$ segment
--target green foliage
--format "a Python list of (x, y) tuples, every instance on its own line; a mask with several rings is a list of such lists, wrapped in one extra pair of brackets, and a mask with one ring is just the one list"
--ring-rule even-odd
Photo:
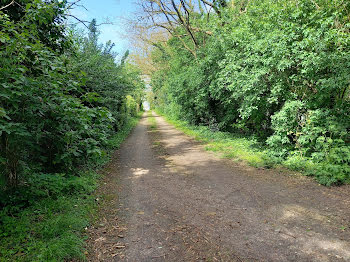
[[(17, 1), (1, 11), (11, 20), (16, 23), (19, 23), (27, 29), (30, 27), (30, 31), (31, 37), (33, 43), (38, 40), (47, 47), (58, 52), (62, 53), (65, 49), (69, 47), (71, 43), (70, 39), (65, 36), (66, 29), (63, 23), (65, 21), (67, 13), (66, 14), (67, 1), (53, 0), (48, 0), (44, 2), (41, 0), (15, 0)], [(1, 7), (11, 3), (13, 0), (1, 0)]]
[(17, 184), (20, 176), (24, 176), (38, 169), (44, 172), (57, 172), (72, 171), (75, 167), (84, 165), (89, 157), (100, 153), (99, 146), (104, 144), (110, 132), (109, 127), (113, 121), (110, 112), (101, 107), (87, 107), (76, 93), (80, 90), (80, 84), (76, 78), (75, 73), (67, 67), (67, 59), (56, 55), (53, 51), (39, 41), (33, 42), (37, 28), (32, 25), (26, 26), (27, 12), (21, 24), (10, 21), (6, 15), (0, 14), (1, 21), (4, 25), (1, 32), (2, 38), (2, 45), (0, 49), (0, 60), (3, 67), (0, 72), (1, 83), (0, 96), (0, 104), (3, 109), (3, 116), (0, 120), (1, 147), (0, 154), (6, 161), (0, 163), (10, 186)]
[(0, 218), (0, 261), (61, 261), (82, 259), (84, 242), (81, 235), (88, 224), (88, 218), (94, 201), (91, 195), (96, 185), (98, 177), (92, 170), (107, 162), (109, 151), (119, 146), (136, 122), (135, 118), (140, 108), (144, 85), (139, 72), (125, 61), (127, 55), (118, 63), (111, 41), (102, 45), (98, 44), (98, 33), (95, 20), (91, 24), (91, 29), (87, 37), (68, 28), (65, 24), (67, 1), (20, 0), (0, 12)]
[(135, 117), (139, 111), (138, 104), (134, 98), (132, 96), (128, 95), (127, 97), (126, 95), (126, 107), (127, 115), (131, 117)]
[[(97, 29), (92, 30), (87, 38), (77, 34), (70, 39), (72, 45), (60, 56), (61, 48), (53, 50), (47, 42), (42, 42), (40, 35), (42, 23), (58, 22), (53, 18), (45, 20), (46, 15), (62, 16), (64, 6), (59, 0), (46, 5), (37, 0), (27, 5), (27, 10), (20, 19), (12, 20), (10, 16), (0, 12), (1, 33), (0, 60), (2, 67), (0, 71), (0, 126), (1, 146), (0, 151), (2, 176), (8, 179), (8, 186), (14, 186), (32, 172), (55, 173), (68, 172), (73, 173), (80, 167), (91, 165), (105, 154), (103, 150), (110, 136), (121, 128), (129, 116), (135, 116), (142, 98), (143, 85), (138, 71), (123, 62), (118, 65), (115, 61), (115, 55), (112, 50), (114, 44), (97, 45)], [(130, 100), (135, 99), (135, 104), (127, 104), (127, 94)], [(33, 23), (33, 16), (37, 16), (41, 22)], [(61, 24), (48, 25), (62, 28)], [(92, 22), (91, 28), (95, 28)]]
[[(117, 55), (113, 50), (114, 44), (110, 41), (105, 44), (98, 44), (98, 30), (91, 24), (93, 31), (89, 33), (88, 37), (85, 37), (80, 33), (74, 31), (76, 44), (74, 58), (71, 64), (71, 71), (80, 72), (86, 77), (80, 91), (84, 93), (84, 104), (90, 107), (100, 107), (107, 108), (114, 120), (112, 124), (113, 129), (116, 131), (123, 125), (130, 113), (128, 110), (133, 110), (134, 117), (139, 109), (143, 94), (144, 85), (139, 72), (135, 67), (124, 62), (128, 55), (128, 50), (124, 55), (120, 63), (116, 64), (115, 60)], [(128, 108), (126, 95), (130, 95), (128, 99), (134, 99), (137, 105), (133, 105), (134, 109)]]
[(289, 151), (293, 150), (297, 140), (300, 136), (301, 132), (299, 129), (302, 127), (300, 125), (305, 123), (306, 119), (303, 111), (304, 107), (304, 103), (300, 101), (289, 101), (285, 103), (282, 109), (273, 116), (272, 117), (272, 127), (275, 131), (273, 135), (268, 138), (267, 142), (276, 153), (279, 157), (283, 157), (287, 156)]
[(267, 142), (270, 146), (270, 153), (275, 157), (282, 159), (287, 159), (282, 163), (291, 169), (302, 170), (309, 174), (315, 175), (318, 180), (323, 184), (337, 184), (349, 180), (350, 170), (350, 148), (347, 142), (349, 139), (349, 134), (347, 130), (348, 124), (348, 119), (343, 117), (348, 111), (343, 109), (339, 110), (340, 115), (335, 115), (332, 110), (323, 108), (314, 110), (307, 110), (305, 104), (300, 101), (290, 101), (285, 103), (282, 109), (272, 117), (272, 126), (275, 131), (273, 135), (268, 138)]
[[(0, 255), (1, 261), (66, 261), (72, 259), (79, 259), (84, 260), (85, 256), (84, 252), (85, 246), (83, 239), (85, 228), (90, 225), (89, 219), (96, 208), (96, 203), (93, 192), (97, 185), (99, 175), (92, 171), (87, 171), (75, 176), (64, 174), (32, 174), (27, 180), (26, 184), (13, 190), (0, 192), (0, 232)], [(108, 150), (114, 150), (118, 148), (138, 122), (140, 113), (138, 117), (130, 118), (123, 128), (108, 140)], [(105, 158), (100, 164), (104, 163), (109, 159)]]
[(88, 218), (90, 213), (94, 205), (94, 200), (91, 194), (96, 185), (96, 174), (92, 172), (74, 176), (65, 177), (61, 175), (43, 174), (31, 177), (30, 182), (26, 187), (20, 188), (6, 196), (5, 194), (1, 196), (1, 205), (6, 205), (0, 212), (0, 256), (3, 261), (63, 261), (67, 259), (79, 258), (83, 258), (84, 242), (81, 237), (85, 227), (89, 225)]
[(220, 130), (238, 134), (253, 135), (268, 146), (271, 162), (284, 163), (294, 169), (296, 156), (305, 160), (298, 163), (298, 169), (313, 175), (323, 184), (337, 184), (350, 180), (349, 166), (350, 100), (349, 94), (350, 78), (350, 64), (349, 5), (345, 2), (322, 0), (317, 2), (309, 0), (283, 1), (264, 0), (250, 2), (246, 11), (242, 12), (242, 5), (238, 4), (222, 7), (221, 16), (208, 22), (199, 17), (195, 23), (214, 33), (196, 49), (196, 57), (183, 48), (183, 43), (176, 37), (170, 39), (166, 44), (154, 51), (153, 58), (159, 69), (151, 76), (155, 107), (168, 115), (188, 121), (192, 124), (208, 126), (212, 130)]
[(108, 141), (108, 147), (106, 147), (110, 150), (114, 150), (117, 148), (119, 148), (122, 143), (126, 138), (134, 127), (136, 126), (139, 121), (140, 117), (142, 116), (143, 112), (138, 112), (137, 116), (129, 118), (128, 120), (121, 130), (111, 137)]

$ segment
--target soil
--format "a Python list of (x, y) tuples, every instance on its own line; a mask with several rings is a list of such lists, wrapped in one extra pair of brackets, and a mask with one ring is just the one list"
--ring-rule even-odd
[(204, 146), (188, 137), (156, 115), (157, 129), (150, 129), (146, 113), (138, 125), (119, 150), (115, 153), (111, 162), (104, 170), (105, 175), (98, 192), (101, 197), (97, 199), (101, 204), (98, 221), (95, 226), (89, 229), (89, 261), (284, 261), (315, 261), (319, 262), (350, 261), (350, 185), (330, 188), (319, 185), (310, 178), (298, 175), (290, 171), (259, 169), (246, 166), (244, 164), (221, 158), (205, 150)]

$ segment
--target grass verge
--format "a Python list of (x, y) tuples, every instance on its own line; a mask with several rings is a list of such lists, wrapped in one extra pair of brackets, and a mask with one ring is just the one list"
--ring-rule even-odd
[[(36, 174), (27, 180), (27, 185), (21, 186), (14, 192), (10, 196), (0, 192), (0, 261), (65, 261), (72, 260), (85, 261), (85, 232), (91, 221), (92, 215), (97, 209), (94, 193), (100, 178), (96, 167), (80, 172), (80, 176), (73, 176), (65, 174)], [(140, 117), (130, 119), (123, 129), (110, 139), (107, 151), (112, 151), (118, 148), (138, 122)], [(108, 153), (105, 158), (101, 159), (100, 167), (108, 161)]]
[(259, 143), (253, 138), (249, 138), (236, 136), (230, 133), (217, 131), (213, 132), (208, 127), (204, 126), (196, 126), (188, 124), (186, 121), (176, 120), (170, 118), (158, 111), (156, 112), (161, 115), (171, 124), (186, 134), (198, 141), (206, 143), (205, 148), (206, 150), (218, 153), (224, 158), (228, 158), (234, 160), (243, 161), (254, 167), (270, 167), (271, 163), (269, 162), (265, 151), (261, 149)]
[(296, 171), (308, 176), (313, 176), (320, 184), (328, 186), (333, 185), (339, 185), (345, 183), (350, 184), (350, 167), (343, 165), (338, 165), (333, 163), (321, 162), (314, 162), (309, 158), (291, 155), (287, 159), (275, 158), (268, 148), (260, 143), (253, 137), (243, 137), (228, 132), (212, 131), (207, 126), (197, 126), (191, 125), (184, 121), (178, 120), (171, 118), (159, 111), (155, 111), (161, 115), (171, 124), (196, 140), (205, 143), (206, 150), (216, 152), (222, 157), (246, 163), (251, 166), (256, 167), (274, 168), (283, 167), (293, 171)]
[(152, 111), (148, 111), (147, 113), (148, 117), (148, 122), (150, 126), (151, 129), (156, 129), (157, 125), (155, 117), (152, 115)]

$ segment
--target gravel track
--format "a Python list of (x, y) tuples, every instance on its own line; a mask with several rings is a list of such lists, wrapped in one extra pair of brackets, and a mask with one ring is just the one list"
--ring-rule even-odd
[(252, 168), (229, 160), (221, 159), (212, 153), (204, 151), (204, 146), (194, 141), (164, 121), (162, 117), (155, 115), (158, 127), (154, 130), (148, 127), (147, 115), (145, 114), (136, 128), (118, 151), (104, 171), (106, 175), (99, 191), (108, 204), (101, 206), (99, 224), (90, 229), (89, 248), (89, 261), (273, 261), (313, 261), (317, 262), (350, 261), (350, 186), (327, 188), (319, 185), (311, 179), (283, 171)]

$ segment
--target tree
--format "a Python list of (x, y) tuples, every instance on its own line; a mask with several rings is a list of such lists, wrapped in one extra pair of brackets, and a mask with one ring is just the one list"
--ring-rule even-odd
[[(320, 167), (315, 171), (320, 182), (324, 184), (338, 183), (350, 177), (349, 146), (350, 114), (349, 87), (350, 80), (349, 71), (349, 1), (308, 0), (256, 1), (240, 0), (238, 1), (199, 1), (206, 7), (215, 11), (201, 11), (199, 3), (190, 9), (191, 1), (178, 1), (174, 8), (175, 1), (145, 1), (152, 4), (145, 7), (148, 14), (154, 18), (151, 23), (167, 27), (172, 33), (166, 43), (157, 43), (164, 49), (154, 49), (152, 55), (156, 70), (152, 75), (152, 88), (156, 98), (154, 102), (156, 107), (165, 113), (197, 125), (215, 126), (224, 131), (257, 136), (262, 142), (268, 144), (273, 160), (296, 162), (309, 161)], [(204, 33), (204, 30), (212, 32), (212, 35)], [(209, 15), (208, 23), (204, 15)], [(192, 32), (194, 41), (188, 30)]]
[(222, 0), (220, 5), (215, 2), (199, 0), (196, 4), (193, 0), (181, 0), (177, 1), (173, 0), (142, 0), (138, 2), (141, 10), (137, 17), (135, 24), (145, 30), (165, 30), (172, 36), (177, 38), (181, 42), (183, 47), (195, 57), (196, 57), (196, 51), (202, 42), (204, 42), (207, 37), (213, 34), (212, 31), (208, 30), (206, 23), (203, 23), (202, 18), (206, 17), (208, 21), (213, 15), (208, 7), (213, 8), (218, 16), (220, 13), (220, 9), (226, 6)]

